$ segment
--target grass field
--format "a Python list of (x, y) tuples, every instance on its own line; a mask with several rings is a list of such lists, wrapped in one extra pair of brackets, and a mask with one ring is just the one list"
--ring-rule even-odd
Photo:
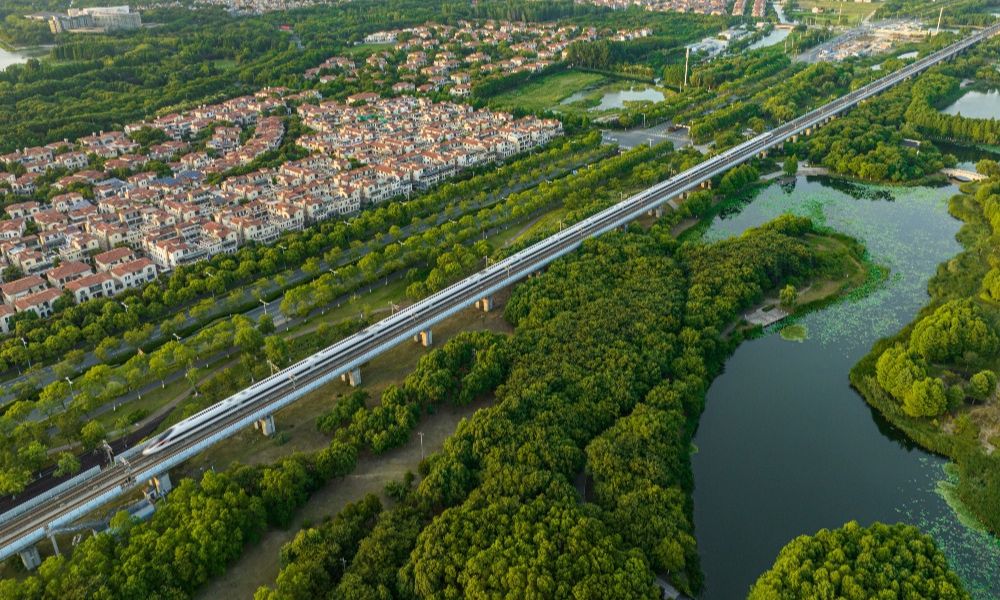
[(238, 63), (234, 60), (228, 59), (219, 59), (211, 61), (213, 66), (221, 70), (230, 70), (236, 67)]
[[(862, 3), (838, 0), (797, 0), (795, 9), (791, 15), (807, 22), (815, 21), (821, 23), (848, 25), (855, 25), (859, 23), (870, 14), (882, 6), (882, 2)], [(822, 13), (815, 14), (811, 11), (817, 7), (822, 9)]]
[(563, 100), (576, 92), (599, 86), (607, 81), (606, 77), (598, 74), (575, 71), (566, 71), (547, 75), (520, 88), (503, 93), (493, 98), (491, 102), (496, 107), (509, 110), (518, 107), (528, 110), (545, 110), (554, 108)]
[[(337, 513), (346, 503), (358, 500), (368, 493), (381, 494), (387, 482), (400, 479), (409, 471), (415, 473), (422, 456), (440, 450), (459, 422), (492, 402), (491, 396), (462, 407), (443, 406), (430, 415), (424, 415), (407, 444), (377, 456), (365, 451), (361, 453), (356, 469), (346, 477), (332, 480), (314, 494), (297, 513), (288, 529), (269, 529), (259, 543), (249, 546), (237, 562), (199, 591), (195, 598), (207, 599), (224, 597), (250, 598), (261, 584), (273, 584), (279, 568), (279, 551), (300, 529)], [(182, 466), (183, 475), (197, 476), (207, 468), (223, 468), (234, 460), (249, 464), (274, 462), (294, 451), (316, 451), (329, 443), (329, 437), (315, 429), (315, 418), (329, 409), (336, 397), (351, 390), (347, 384), (337, 381), (318, 389), (275, 415), (277, 430), (287, 441), (280, 445), (249, 428), (215, 446)], [(375, 402), (388, 385), (399, 382), (415, 368), (418, 359), (430, 350), (415, 343), (405, 342), (374, 359), (362, 369), (362, 384)], [(459, 332), (487, 329), (510, 334), (512, 329), (502, 316), (502, 306), (509, 293), (505, 291), (496, 295), (497, 307), (487, 314), (469, 307), (434, 328), (434, 345), (440, 345)], [(423, 433), (423, 446), (417, 433)]]

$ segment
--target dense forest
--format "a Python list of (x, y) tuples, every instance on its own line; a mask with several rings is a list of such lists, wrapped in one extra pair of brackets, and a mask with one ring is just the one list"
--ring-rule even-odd
[(876, 524), (864, 528), (856, 522), (851, 522), (836, 530), (822, 530), (813, 536), (802, 536), (792, 541), (783, 548), (771, 569), (761, 576), (751, 590), (748, 600), (797, 600), (831, 598), (850, 600), (917, 598), (928, 600), (965, 600), (970, 597), (958, 577), (950, 568), (944, 555), (936, 546), (933, 539), (912, 526)]
[[(707, 246), (677, 245), (666, 222), (647, 233), (616, 233), (586, 243), (582, 250), (517, 288), (504, 315), (517, 327), (513, 338), (489, 333), (464, 334), (424, 357), (402, 385), (385, 391), (375, 406), (354, 395), (338, 399), (316, 425), (331, 435), (330, 447), (315, 454), (290, 456), (277, 464), (207, 473), (199, 483), (186, 479), (147, 524), (118, 520), (113, 532), (86, 540), (70, 558), (53, 558), (24, 582), (3, 581), (0, 596), (14, 598), (151, 597), (190, 592), (238, 555), (243, 544), (258, 538), (266, 526), (281, 525), (322, 482), (350, 471), (359, 452), (380, 452), (406, 441), (420, 415), (442, 402), (464, 403), (494, 389), (498, 401), (462, 424), (440, 454), (427, 458), (418, 487), (391, 485), (396, 504), (382, 509), (370, 499), (350, 508), (328, 524), (306, 532), (282, 553), (284, 567), (275, 592), (261, 591), (262, 597), (314, 598), (320, 588), (338, 597), (448, 597), (462, 593), (568, 595), (591, 597), (659, 597), (652, 575), (662, 573), (688, 592), (699, 589), (700, 575), (691, 522), (689, 444), (708, 383), (734, 342), (718, 334), (742, 309), (785, 281), (800, 281), (825, 265), (803, 238), (812, 232), (810, 221), (787, 217), (737, 238)], [(576, 485), (582, 474), (590, 482), (583, 493)], [(181, 567), (174, 558), (188, 556)]]
[[(250, 247), (264, 254), (242, 253), (196, 268), (182, 268), (164, 281), (150, 284), (139, 294), (125, 298), (126, 305), (107, 300), (66, 308), (60, 319), (20, 321), (5, 347), (19, 353), (27, 349), (18, 336), (28, 334), (27, 350), (51, 350), (53, 345), (78, 341), (102, 362), (88, 369), (81, 369), (84, 349), (59, 346), (67, 356), (51, 367), (57, 379), (43, 388), (29, 378), (12, 386), (19, 400), (8, 405), (0, 419), (0, 429), (8, 433), (0, 447), (0, 491), (16, 494), (30, 478), (32, 470), (47, 463), (45, 451), (55, 439), (90, 450), (106, 431), (87, 421), (92, 412), (153, 381), (161, 382), (174, 373), (196, 382), (203, 373), (194, 366), (221, 354), (237, 353), (249, 360), (239, 376), (228, 370), (224, 380), (212, 379), (211, 392), (199, 386), (202, 403), (220, 399), (267, 372), (267, 364), (259, 360), (261, 345), (242, 341), (254, 328), (240, 316), (228, 317), (259, 303), (258, 298), (279, 296), (283, 313), (300, 317), (315, 316), (344, 296), (391, 275), (405, 275), (406, 293), (418, 299), (475, 270), (492, 248), (483, 238), (483, 227), (506, 225), (560, 205), (569, 210), (567, 221), (582, 218), (618, 200), (623, 193), (662, 179), (691, 160), (689, 153), (671, 153), (669, 145), (640, 148), (603, 161), (598, 166), (505, 196), (503, 192), (514, 178), (523, 184), (537, 182), (560, 165), (564, 172), (596, 150), (603, 157), (596, 134), (563, 143), (462, 182), (448, 183), (405, 204), (396, 203), (365, 213), (347, 223), (324, 222), (312, 229), (286, 235), (281, 254), (273, 247)], [(292, 357), (301, 358), (346, 334), (336, 328), (308, 343), (297, 337)], [(144, 320), (168, 297), (183, 302), (156, 327)], [(130, 410), (116, 419), (115, 429), (121, 432), (147, 414)], [(276, 282), (304, 276), (273, 291)], [(110, 327), (127, 326), (120, 339)], [(254, 277), (241, 284), (239, 277), (243, 271)], [(89, 335), (96, 334), (101, 341), (90, 347)], [(272, 362), (286, 366), (289, 360), (274, 358)], [(186, 334), (180, 341), (172, 338), (178, 331)], [(65, 378), (84, 371), (70, 383)], [(596, 190), (588, 194), (579, 193), (580, 188)], [(31, 417), (36, 409), (45, 419)]]
[(995, 429), (997, 406), (997, 370), (1000, 363), (1000, 307), (994, 294), (997, 278), (997, 236), (1000, 230), (1000, 170), (992, 160), (980, 163), (980, 170), (993, 176), (986, 182), (964, 188), (964, 193), (951, 199), (950, 212), (965, 223), (958, 237), (965, 251), (940, 267), (928, 286), (931, 300), (914, 321), (894, 337), (880, 341), (852, 371), (851, 381), (874, 407), (921, 445), (953, 458), (959, 467), (958, 496), (993, 533), (1000, 533), (1000, 459), (991, 451), (1000, 441), (1000, 432)]

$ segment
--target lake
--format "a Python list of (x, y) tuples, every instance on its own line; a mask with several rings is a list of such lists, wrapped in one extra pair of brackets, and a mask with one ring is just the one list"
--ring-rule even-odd
[(970, 91), (966, 93), (954, 103), (943, 110), (944, 114), (955, 115), (960, 114), (965, 117), (981, 119), (1000, 119), (1000, 90), (991, 90), (986, 92)]
[(711, 385), (695, 442), (698, 451), (693, 455), (695, 526), (707, 586), (701, 598), (724, 600), (744, 597), (759, 575), (771, 566), (781, 548), (795, 537), (856, 520), (865, 525), (875, 521), (912, 523), (934, 537), (977, 600), (1000, 597), (1000, 542), (987, 534), (963, 526), (938, 490), (946, 483), (945, 461), (916, 448), (896, 432), (849, 386), (848, 372), (879, 338), (893, 334), (910, 321), (927, 300), (926, 283), (938, 265), (961, 250), (954, 237), (961, 224), (947, 215), (947, 200), (958, 188), (889, 188), (799, 179), (792, 191), (773, 184), (744, 207), (714, 221), (704, 237), (721, 240), (787, 212), (802, 215), (864, 241), (874, 261), (892, 270), (886, 283), (863, 298), (838, 303), (800, 319), (808, 335), (804, 341), (787, 341), (776, 333), (743, 343), (726, 363), (724, 372)]
[[(624, 108), (626, 102), (646, 101), (657, 102), (663, 101), (665, 95), (661, 91), (651, 87), (643, 87), (609, 91), (602, 95), (599, 103), (588, 110), (599, 111)], [(573, 103), (587, 98), (592, 93), (585, 90), (573, 94), (559, 102), (564, 105)]]

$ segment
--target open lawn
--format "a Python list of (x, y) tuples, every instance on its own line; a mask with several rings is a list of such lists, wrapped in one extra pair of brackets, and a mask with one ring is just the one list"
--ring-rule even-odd
[(518, 108), (529, 110), (548, 110), (557, 107), (561, 101), (577, 92), (598, 86), (607, 81), (606, 77), (598, 74), (575, 71), (565, 71), (547, 75), (540, 79), (535, 80), (519, 88), (505, 92), (493, 98), (489, 103), (495, 107), (507, 110)]
[[(796, 4), (797, 8), (791, 15), (807, 22), (815, 21), (837, 25), (855, 25), (859, 23), (874, 11), (882, 6), (883, 2), (846, 2), (839, 0), (797, 0)], [(814, 8), (822, 9), (822, 13), (812, 13)]]
[[(254, 430), (249, 428), (216, 445), (183, 465), (180, 470), (185, 475), (197, 475), (203, 468), (224, 468), (234, 460), (249, 464), (273, 462), (292, 452), (317, 450), (329, 443), (329, 437), (316, 430), (315, 419), (329, 409), (333, 400), (352, 389), (340, 380), (330, 383), (307, 395), (274, 415), (277, 431), (274, 438), (266, 438)], [(404, 342), (373, 360), (362, 368), (362, 386), (372, 395), (372, 403), (377, 402), (381, 393), (388, 385), (400, 381), (414, 369), (419, 358), (430, 350), (414, 342)], [(511, 333), (511, 328), (503, 319), (500, 308), (486, 314), (469, 307), (434, 328), (434, 345), (441, 345), (458, 332), (488, 329)], [(498, 300), (507, 296), (497, 295)]]
[(852, 253), (849, 243), (837, 237), (810, 235), (808, 239), (809, 245), (826, 255), (837, 255), (841, 259), (838, 264), (839, 270), (826, 273), (808, 286), (799, 291), (797, 302), (801, 307), (826, 300), (848, 290), (859, 288), (864, 284), (868, 276), (868, 270), (865, 264)]
[(391, 50), (394, 46), (391, 44), (368, 43), (366, 44), (360, 44), (348, 47), (344, 52), (344, 54), (355, 59), (364, 58), (376, 52), (383, 50)]

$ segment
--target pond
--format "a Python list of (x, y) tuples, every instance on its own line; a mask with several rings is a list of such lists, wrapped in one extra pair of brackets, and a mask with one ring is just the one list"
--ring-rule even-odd
[(790, 35), (791, 31), (790, 29), (776, 29), (778, 28), (772, 30), (769, 34), (749, 46), (750, 50), (771, 46), (783, 42)]
[(1000, 119), (1000, 90), (991, 90), (984, 92), (972, 90), (966, 93), (960, 98), (941, 112), (951, 115), (960, 114), (965, 117), (980, 119)]
[(23, 63), (27, 61), (29, 57), (0, 47), (0, 71), (4, 70), (10, 65)]
[(781, 548), (795, 537), (856, 520), (865, 525), (875, 521), (912, 523), (934, 536), (976, 599), (1000, 598), (1000, 543), (993, 537), (963, 525), (939, 491), (946, 488), (945, 461), (914, 447), (879, 417), (849, 385), (848, 372), (876, 341), (901, 329), (927, 301), (926, 284), (938, 265), (961, 250), (954, 237), (961, 224), (947, 214), (947, 200), (958, 188), (883, 188), (798, 178), (792, 191), (773, 184), (740, 210), (716, 219), (704, 236), (709, 240), (732, 236), (784, 213), (800, 214), (864, 241), (874, 261), (891, 269), (888, 281), (860, 299), (841, 302), (803, 317), (789, 335), (772, 334), (741, 344), (710, 388), (695, 442), (698, 451), (693, 455), (695, 526), (707, 584), (702, 598), (725, 600), (743, 597), (760, 574), (770, 567)]
[(25, 48), (14, 50), (10, 50), (0, 47), (0, 72), (12, 65), (25, 63), (31, 58), (38, 58), (43, 56), (49, 52), (49, 47), (37, 47)]
[[(664, 95), (662, 91), (652, 87), (642, 87), (608, 91), (601, 96), (599, 103), (588, 110), (599, 111), (624, 108), (626, 102), (636, 102), (641, 101), (658, 102), (663, 101)], [(584, 90), (575, 93), (564, 99), (559, 103), (565, 105), (584, 100), (590, 97), (593, 92)]]

